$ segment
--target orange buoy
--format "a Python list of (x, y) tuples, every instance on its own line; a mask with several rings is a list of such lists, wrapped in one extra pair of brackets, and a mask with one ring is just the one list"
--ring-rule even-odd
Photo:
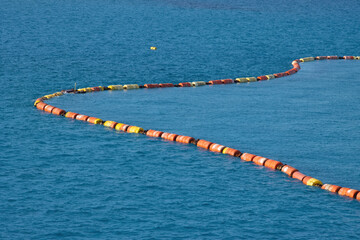
[(332, 60), (338, 59), (338, 56), (327, 56), (327, 59)]
[(123, 123), (119, 129), (117, 128), (115, 129), (120, 130), (122, 130), (120, 131), (126, 132), (129, 126), (130, 125), (124, 124)]
[(160, 136), (164, 133), (161, 131), (151, 130), (151, 129), (147, 131), (146, 134), (147, 136), (152, 137), (162, 137)]
[(158, 85), (163, 88), (168, 87), (173, 87), (175, 86), (171, 83), (162, 83)]
[(331, 192), (336, 193), (340, 190), (341, 187), (336, 185), (330, 185), (327, 190)]
[(349, 60), (353, 60), (355, 58), (352, 56), (344, 56), (344, 59)]
[(241, 155), (241, 159), (245, 161), (252, 161), (254, 157), (255, 157), (257, 156), (249, 153), (244, 153)]
[(57, 115), (65, 115), (66, 113), (66, 111), (62, 109), (58, 108), (54, 108), (52, 111), (52, 114)]
[(36, 104), (36, 108), (43, 111), (46, 106), (47, 106), (47, 104), (43, 102), (40, 102)]
[(296, 69), (298, 71), (301, 69), (300, 66), (301, 65), (294, 65), (294, 69)]
[(94, 117), (89, 117), (87, 120), (87, 122), (89, 122), (93, 124), (101, 124), (102, 122), (102, 120), (98, 118)]
[(65, 115), (65, 117), (75, 119), (78, 114), (79, 116), (79, 114), (72, 112), (67, 112)]
[(280, 78), (286, 76), (286, 74), (284, 73), (277, 73), (273, 74), (275, 77), (276, 78)]
[(306, 186), (308, 182), (308, 181), (314, 177), (306, 176), (305, 176), (302, 181)]
[(49, 105), (47, 105), (44, 107), (44, 111), (49, 113), (53, 112), (51, 111), (56, 107)]
[(197, 142), (197, 146), (205, 149), (209, 149), (210, 145), (214, 143), (204, 140), (200, 140)]
[(269, 79), (265, 76), (258, 76), (257, 79), (259, 81), (267, 80)]
[(345, 195), (351, 198), (356, 198), (356, 195), (360, 192), (358, 190), (354, 189), (350, 189), (348, 190), (347, 190)]
[(318, 56), (314, 59), (319, 60), (323, 60), (327, 59), (327, 56)]
[(269, 159), (259, 156), (255, 156), (252, 161), (256, 164), (262, 166), (264, 166), (264, 163)]
[(218, 144), (214, 143), (210, 145), (209, 150), (213, 152), (217, 152), (222, 153), (223, 149), (224, 151), (225, 146)]
[(283, 165), (280, 161), (279, 161), (268, 159), (269, 160), (265, 161), (264, 166), (270, 169), (277, 170), (279, 167)]
[(298, 179), (299, 181), (303, 181), (303, 180), (306, 176), (306, 175), (298, 171), (297, 171), (293, 173), (292, 178)]
[(321, 188), (321, 189), (329, 191), (335, 193), (337, 193), (341, 187), (334, 185), (328, 184), (324, 184)]
[(285, 173), (291, 177), (292, 177), (293, 173), (297, 171), (298, 171), (298, 170), (288, 165), (284, 165), (281, 170), (281, 171)]
[(80, 114), (75, 117), (76, 120), (87, 121), (87, 119), (90, 117), (85, 115)]
[(342, 196), (346, 196), (347, 191), (351, 189), (349, 188), (341, 187), (338, 192), (338, 194)]
[[(106, 121), (104, 124), (104, 126), (115, 129), (117, 124), (119, 123), (112, 121)], [(110, 122), (106, 124), (105, 125), (106, 122)]]
[(94, 91), (101, 91), (101, 88), (99, 87), (91, 87), (91, 90)]
[(221, 80), (223, 84), (233, 84), (234, 82), (234, 80), (230, 79), (224, 79), (222, 80)]
[(192, 143), (196, 140), (192, 137), (180, 135), (178, 135), (176, 139), (177, 142), (188, 144)]
[(238, 150), (231, 148), (225, 147), (227, 148), (223, 149), (223, 154), (227, 154), (235, 157), (239, 157), (241, 156), (241, 152)]
[(220, 80), (212, 80), (208, 82), (213, 85), (222, 84), (222, 81)]
[(193, 85), (189, 82), (182, 82), (184, 83), (180, 83), (178, 84), (182, 87), (190, 87)]
[(293, 68), (291, 69), (287, 71), (286, 70), (286, 74), (291, 75), (296, 73), (297, 71), (297, 69)]
[(167, 133), (166, 132), (162, 134), (161, 137), (161, 138), (171, 141), (175, 141), (175, 140), (178, 135), (177, 134)]
[(167, 139), (168, 135), (170, 135), (170, 133), (164, 132), (161, 136), (161, 138)]
[(144, 87), (147, 88), (158, 88), (161, 86), (158, 84), (145, 84)]

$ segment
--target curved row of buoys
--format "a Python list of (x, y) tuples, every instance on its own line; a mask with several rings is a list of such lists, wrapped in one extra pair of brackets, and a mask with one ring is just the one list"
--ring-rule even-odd
[(232, 79), (227, 79), (213, 80), (206, 82), (202, 81), (190, 82), (183, 82), (178, 84), (166, 83), (137, 85), (139, 84), (111, 85), (106, 87), (102, 86), (65, 90), (36, 99), (34, 106), (38, 109), (56, 115), (62, 116), (73, 119), (101, 125), (119, 131), (131, 133), (143, 134), (150, 137), (159, 138), (184, 144), (192, 144), (200, 148), (208, 150), (217, 153), (225, 154), (239, 158), (244, 161), (253, 163), (257, 165), (265, 167), (272, 170), (280, 171), (286, 174), (291, 178), (297, 179), (306, 185), (315, 186), (333, 193), (355, 199), (360, 200), (360, 191), (354, 189), (328, 184), (323, 184), (320, 180), (304, 174), (297, 169), (291, 166), (278, 161), (248, 153), (243, 153), (238, 150), (205, 140), (186, 136), (149, 129), (145, 131), (143, 128), (113, 121), (103, 121), (102, 119), (64, 110), (45, 103), (43, 101), (68, 93), (74, 93), (76, 94), (108, 90), (127, 90), (145, 88), (151, 89), (156, 88), (183, 87), (195, 87), (209, 85), (215, 85), (254, 82), (268, 80), (283, 77), (294, 74), (300, 70), (300, 63), (319, 60), (332, 60), (336, 59), (355, 60), (360, 60), (360, 56), (319, 56), (315, 57), (309, 57), (297, 59), (292, 62), (293, 68), (284, 72), (265, 75), (254, 77), (243, 77)]

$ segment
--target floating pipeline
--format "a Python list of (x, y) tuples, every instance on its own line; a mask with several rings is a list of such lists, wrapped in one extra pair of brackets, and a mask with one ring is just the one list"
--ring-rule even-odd
[(113, 121), (103, 121), (102, 119), (64, 110), (45, 103), (44, 101), (49, 99), (67, 94), (76, 94), (101, 91), (108, 90), (112, 91), (117, 90), (126, 90), (148, 88), (146, 89), (176, 87), (196, 87), (209, 85), (236, 84), (270, 80), (271, 79), (285, 77), (296, 73), (301, 70), (300, 63), (322, 60), (336, 60), (340, 59), (349, 60), (360, 60), (360, 56), (318, 56), (316, 57), (308, 57), (297, 59), (292, 62), (292, 68), (284, 72), (264, 75), (256, 77), (243, 77), (232, 79), (227, 79), (213, 80), (206, 82), (202, 81), (188, 82), (184, 82), (177, 84), (168, 83), (137, 85), (139, 84), (112, 85), (105, 87), (101, 86), (76, 89), (65, 90), (44, 96), (35, 100), (34, 105), (37, 109), (56, 115), (100, 125), (120, 131), (129, 133), (142, 134), (149, 137), (158, 138), (183, 144), (192, 144), (202, 149), (217, 153), (226, 154), (257, 165), (262, 166), (275, 171), (283, 172), (291, 178), (296, 179), (306, 185), (311, 186), (318, 187), (329, 192), (354, 199), (360, 200), (360, 191), (355, 189), (348, 188), (330, 184), (323, 184), (320, 180), (304, 174), (297, 169), (287, 164), (274, 160), (248, 153), (243, 153), (239, 150), (205, 140), (186, 136), (149, 129), (145, 131), (143, 128)]

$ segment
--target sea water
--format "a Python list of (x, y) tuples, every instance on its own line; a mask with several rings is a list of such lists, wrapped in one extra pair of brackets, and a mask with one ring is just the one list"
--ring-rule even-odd
[[(229, 156), (201, 150), (195, 147), (134, 134), (128, 134), (42, 112), (32, 106), (35, 99), (47, 94), (70, 88), (117, 84), (173, 83), (264, 75), (289, 70), (292, 59), (321, 55), (360, 55), (358, 35), (360, 5), (358, 1), (321, 1), (179, 0), (134, 1), (126, 0), (82, 1), (2, 0), (0, 11), (1, 24), (0, 67), (1, 90), (0, 199), (0, 239), (303, 239), (358, 239), (360, 224), (360, 206), (358, 201), (338, 196), (316, 188), (306, 186), (282, 173), (268, 170)], [(192, 88), (150, 89), (89, 93), (82, 95), (66, 95), (47, 102), (67, 110), (128, 124), (200, 138), (286, 163), (326, 183), (360, 189), (359, 132), (360, 127), (359, 62), (340, 60), (303, 63), (301, 72), (288, 77), (255, 83)], [(150, 46), (157, 46), (157, 51), (151, 51)]]

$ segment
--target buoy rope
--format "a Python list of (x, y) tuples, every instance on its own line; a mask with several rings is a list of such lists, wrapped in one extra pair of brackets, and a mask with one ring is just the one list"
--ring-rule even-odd
[(193, 144), (201, 148), (214, 152), (227, 154), (245, 161), (253, 163), (274, 170), (280, 171), (292, 178), (297, 179), (307, 186), (314, 186), (342, 196), (346, 196), (360, 201), (360, 191), (353, 189), (330, 184), (323, 184), (320, 180), (304, 174), (297, 169), (291, 166), (278, 161), (248, 153), (242, 153), (241, 151), (208, 141), (191, 137), (149, 129), (145, 131), (143, 128), (113, 121), (103, 121), (102, 119), (68, 111), (47, 104), (43, 101), (66, 94), (77, 94), (108, 90), (125, 90), (145, 88), (189, 87), (195, 87), (209, 85), (243, 83), (261, 81), (284, 77), (290, 75), (297, 73), (300, 69), (300, 63), (318, 60), (335, 60), (339, 59), (350, 60), (360, 60), (360, 56), (318, 56), (316, 57), (309, 57), (297, 59), (292, 62), (293, 68), (287, 71), (279, 73), (264, 75), (256, 77), (245, 77), (230, 79), (213, 80), (206, 82), (202, 81), (192, 82), (183, 82), (178, 84), (166, 83), (137, 85), (139, 84), (116, 85), (92, 87), (77, 89), (62, 90), (53, 94), (46, 95), (35, 100), (34, 106), (38, 109), (52, 114), (100, 125), (120, 131), (131, 133), (143, 134), (150, 137), (160, 138), (185, 144)]

